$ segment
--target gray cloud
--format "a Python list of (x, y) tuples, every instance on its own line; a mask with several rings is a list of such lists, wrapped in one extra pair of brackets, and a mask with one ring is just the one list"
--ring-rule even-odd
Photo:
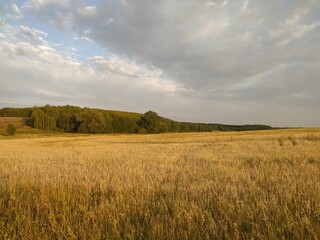
[[(102, 56), (93, 56), (85, 61), (81, 61), (68, 54), (59, 51), (48, 41), (43, 45), (31, 37), (25, 38), (24, 34), (20, 35), (21, 27), (16, 28), (7, 26), (3, 39), (0, 43), (0, 55), (3, 61), (0, 67), (1, 78), (0, 85), (0, 106), (20, 105), (53, 104), (70, 104), (96, 107), (128, 110), (145, 112), (150, 109), (157, 109), (157, 105), (161, 99), (163, 105), (169, 105), (171, 101), (179, 102), (184, 100), (175, 94), (176, 89), (182, 89), (163, 74), (159, 69), (146, 66), (129, 59), (115, 55), (106, 58)], [(36, 32), (33, 28), (32, 32)]]
[[(317, 44), (320, 23), (319, 14), (319, 2), (310, 0), (301, 2), (283, 1), (237, 1), (233, 2), (225, 1), (175, 1), (169, 0), (156, 2), (144, 0), (136, 0), (124, 1), (105, 1), (95, 8), (91, 6), (85, 7), (82, 1), (70, 1), (69, 5), (64, 1), (56, 1), (60, 12), (64, 12), (68, 15), (72, 16), (71, 29), (81, 35), (85, 35), (96, 41), (115, 52), (138, 58), (144, 61), (163, 69), (180, 81), (196, 89), (204, 87), (225, 86), (254, 76), (269, 71), (279, 64), (289, 64), (294, 61), (303, 60), (304, 51), (308, 51), (313, 46), (304, 41), (311, 39), (313, 44)], [(58, 14), (53, 16), (46, 14), (49, 20), (58, 25), (62, 24)], [(36, 6), (38, 16), (49, 8), (45, 6)], [(79, 14), (87, 11), (92, 14)], [(89, 8), (95, 11), (85, 10)]]
[[(45, 1), (29, 0), (23, 8), (45, 22), (63, 31), (71, 31), (84, 39), (89, 39), (115, 55), (113, 56), (92, 56), (86, 63), (80, 62), (79, 65), (86, 65), (95, 77), (89, 76), (79, 86), (79, 92), (96, 92), (95, 101), (102, 105), (109, 101), (116, 107), (126, 106), (130, 109), (139, 111), (149, 107), (160, 111), (168, 116), (182, 120), (209, 121), (217, 121), (233, 123), (251, 123), (258, 122), (281, 126), (288, 125), (312, 126), (320, 124), (319, 101), (320, 50), (320, 5), (318, 0), (294, 1), (259, 1), (246, 0), (240, 1), (216, 0), (152, 1), (144, 0), (98, 1), (97, 5), (86, 5), (86, 1), (55, 0)], [(1, 50), (7, 53), (24, 55), (23, 50), (6, 46)], [(101, 89), (105, 89), (113, 97), (105, 98)], [(32, 39), (33, 30), (29, 28), (26, 34)], [(38, 50), (36, 57), (49, 53)], [(71, 76), (61, 76), (71, 81)], [(122, 99), (131, 99), (130, 104)]]

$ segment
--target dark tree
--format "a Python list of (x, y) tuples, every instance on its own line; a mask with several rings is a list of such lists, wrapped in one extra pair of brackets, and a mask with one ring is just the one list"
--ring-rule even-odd
[(71, 130), (70, 123), (70, 117), (66, 112), (62, 111), (59, 116), (57, 120), (57, 127), (61, 129), (65, 132), (69, 132)]
[(9, 123), (6, 128), (5, 131), (8, 136), (12, 136), (15, 135), (16, 131), (16, 128), (13, 124)]
[(79, 114), (78, 114), (76, 119), (79, 125), (78, 130), (78, 132), (83, 133), (103, 133), (105, 130), (106, 126), (106, 122), (104, 118), (102, 113), (96, 110), (89, 109), (85, 109), (84, 111)]
[(52, 106), (47, 104), (41, 107), (17, 108), (6, 108), (0, 109), (0, 117), (21, 117), (26, 118), (28, 125), (36, 129), (49, 130), (57, 130), (65, 132), (101, 133), (151, 133), (174, 132), (194, 132), (227, 131), (237, 131), (262, 130), (272, 129), (272, 127), (265, 125), (234, 125), (195, 123), (174, 121), (166, 118), (160, 117), (157, 113), (150, 111), (143, 114), (111, 110), (83, 108), (75, 106)]
[(138, 132), (143, 133), (157, 133), (161, 132), (161, 127), (160, 129), (161, 123), (161, 119), (156, 112), (151, 111), (147, 111), (143, 116), (141, 116), (137, 123), (138, 127)]
[(112, 133), (113, 131), (113, 126), (112, 124), (113, 120), (109, 113), (107, 112), (103, 112), (103, 116), (105, 120), (106, 127), (105, 128), (105, 132), (108, 133)]

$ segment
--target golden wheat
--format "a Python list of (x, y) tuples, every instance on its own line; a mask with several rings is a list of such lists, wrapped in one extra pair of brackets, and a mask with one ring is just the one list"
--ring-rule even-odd
[(238, 133), (201, 133), (142, 135), (108, 135), (53, 137), (22, 139), (0, 139), (0, 239), (251, 239), (320, 239), (320, 129), (302, 129)]

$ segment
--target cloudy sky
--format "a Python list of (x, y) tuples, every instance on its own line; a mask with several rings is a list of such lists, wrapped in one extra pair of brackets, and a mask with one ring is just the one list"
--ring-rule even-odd
[(49, 104), (54, 105), (74, 105), (139, 112), (153, 110), (166, 117), (183, 121), (206, 122), (216, 122), (232, 124), (246, 124), (260, 123), (275, 126), (320, 126), (320, 0), (164, 0), (158, 1), (144, 0), (0, 0), (0, 107), (15, 106), (19, 107)]

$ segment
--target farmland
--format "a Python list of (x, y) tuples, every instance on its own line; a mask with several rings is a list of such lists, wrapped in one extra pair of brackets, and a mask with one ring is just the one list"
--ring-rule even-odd
[(320, 129), (287, 130), (257, 131), (250, 132), (174, 133), (150, 135), (77, 135), (76, 134), (26, 138), (13, 137), (0, 139), (0, 239), (251, 239), (320, 239)]
[(26, 119), (19, 117), (0, 117), (0, 129), (3, 129), (10, 123), (16, 126), (17, 127), (21, 127), (25, 125)]

